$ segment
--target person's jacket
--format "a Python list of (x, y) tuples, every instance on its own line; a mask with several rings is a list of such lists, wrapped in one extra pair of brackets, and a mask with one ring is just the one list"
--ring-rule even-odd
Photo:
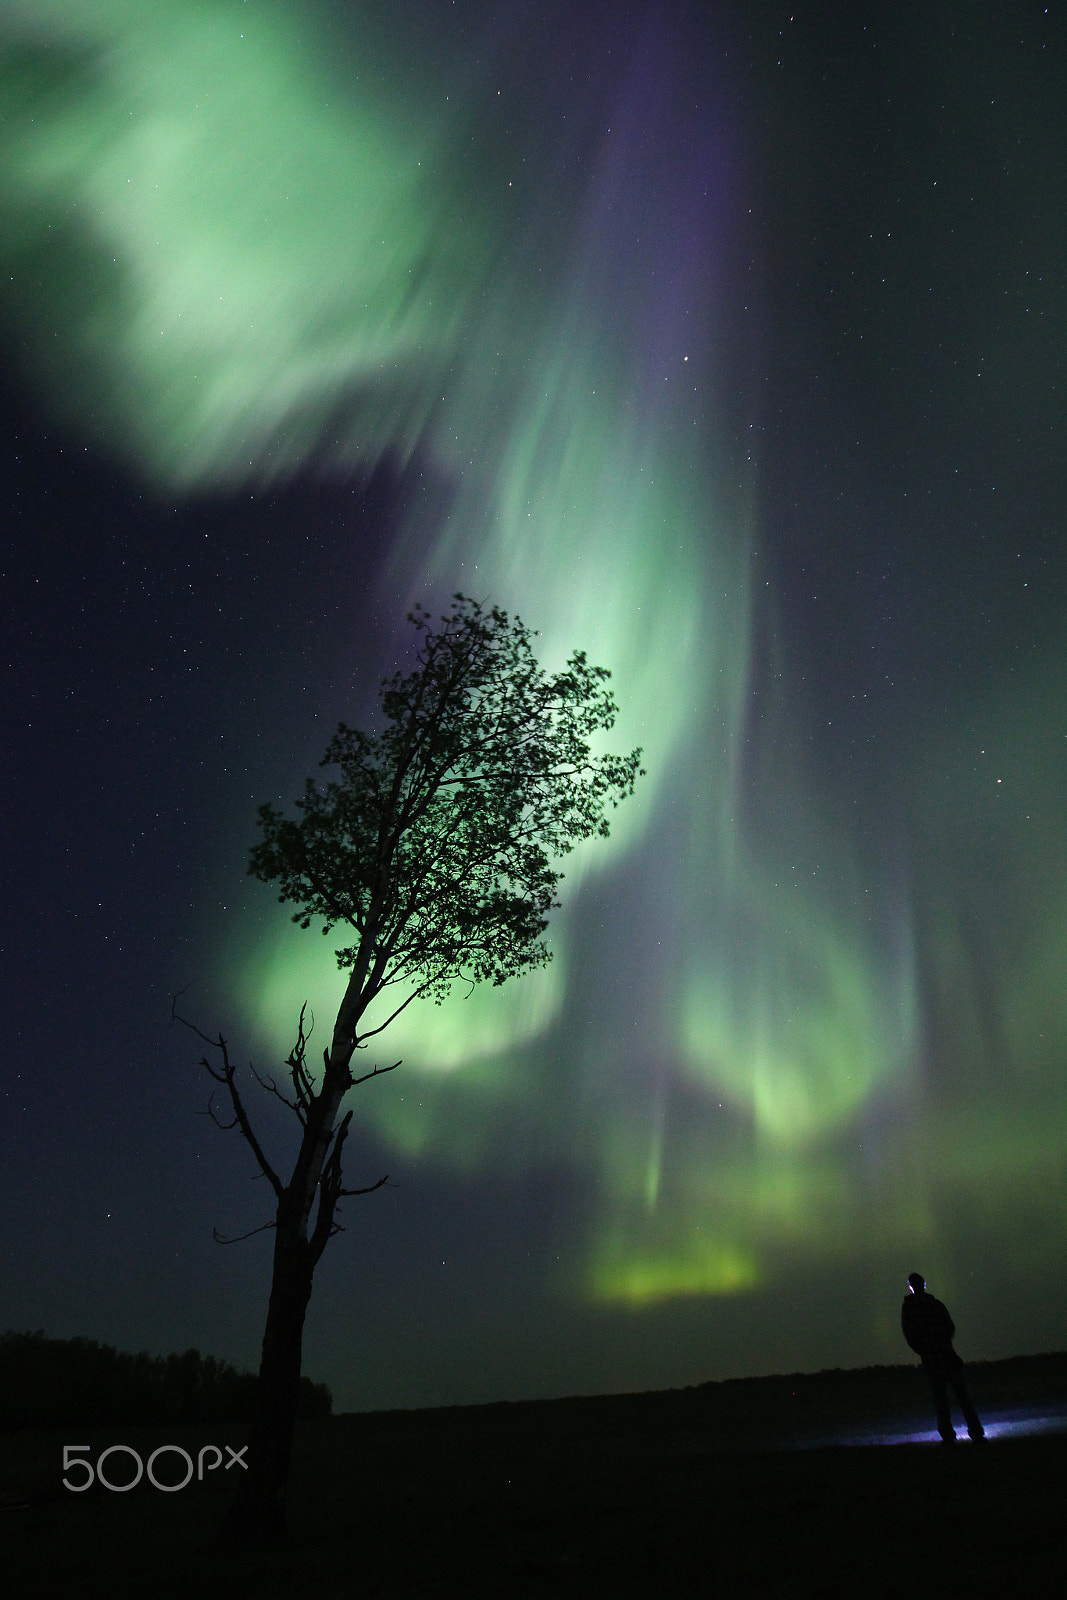
[(941, 1301), (924, 1291), (917, 1291), (908, 1294), (904, 1300), (901, 1312), (902, 1331), (908, 1344), (926, 1364), (939, 1365), (959, 1361), (952, 1344), (955, 1327), (947, 1308)]

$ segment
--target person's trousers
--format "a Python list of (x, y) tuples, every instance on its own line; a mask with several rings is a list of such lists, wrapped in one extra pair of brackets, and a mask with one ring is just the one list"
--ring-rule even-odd
[(973, 1439), (984, 1438), (984, 1428), (969, 1396), (964, 1379), (962, 1360), (954, 1364), (938, 1365), (924, 1364), (933, 1394), (937, 1417), (939, 1434), (944, 1442), (953, 1442), (956, 1436), (952, 1420), (948, 1391), (950, 1384), (954, 1391), (967, 1426), (969, 1436)]

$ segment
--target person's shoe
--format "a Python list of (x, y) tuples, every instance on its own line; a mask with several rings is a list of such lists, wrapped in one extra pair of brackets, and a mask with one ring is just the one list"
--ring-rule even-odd
[(954, 1431), (953, 1432), (942, 1435), (942, 1443), (945, 1445), (953, 1445), (957, 1443), (957, 1437)]
[(980, 1427), (976, 1430), (968, 1429), (969, 1438), (973, 1442), (984, 1442), (986, 1437), (984, 1429)]

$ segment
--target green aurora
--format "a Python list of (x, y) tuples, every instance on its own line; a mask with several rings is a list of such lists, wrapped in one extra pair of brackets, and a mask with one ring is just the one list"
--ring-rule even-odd
[[(740, 402), (724, 351), (738, 291), (729, 268), (739, 180), (714, 106), (690, 113), (669, 38), (645, 42), (641, 78), (614, 64), (591, 84), (586, 122), (562, 133), (528, 90), (536, 74), (516, 51), (463, 77), (399, 58), (383, 6), (351, 11), (342, 28), (315, 5), (241, 4), (234, 0), (0, 0), (5, 105), (0, 165), (0, 265), (28, 379), (62, 418), (150, 483), (176, 496), (283, 481), (308, 465), (337, 476), (423, 455), (450, 489), (447, 511), (410, 505), (387, 582), (400, 604), (461, 589), (489, 596), (539, 629), (547, 668), (578, 646), (612, 669), (621, 714), (613, 745), (642, 744), (650, 777), (603, 844), (570, 858), (550, 967), (517, 983), (406, 1010), (381, 1047), (405, 1063), (394, 1092), (358, 1099), (355, 1109), (391, 1147), (454, 1172), (512, 1177), (551, 1161), (575, 1170), (595, 1197), (558, 1272), (568, 1293), (623, 1306), (772, 1289), (780, 1273), (871, 1259), (927, 1270), (953, 1301), (962, 1217), (977, 1240), (1013, 1240), (1037, 1274), (1059, 1258), (1067, 1221), (1063, 1159), (1067, 849), (1062, 646), (1003, 681), (992, 676), (906, 730), (884, 812), (854, 823), (812, 752), (817, 709), (805, 692), (764, 560), (759, 474), (725, 438)], [(340, 986), (322, 941), (296, 931), (279, 907), (270, 922), (216, 952), (253, 1032), (283, 1058), (302, 1002), (327, 1019)], [(519, 108), (503, 141), (496, 102)]]

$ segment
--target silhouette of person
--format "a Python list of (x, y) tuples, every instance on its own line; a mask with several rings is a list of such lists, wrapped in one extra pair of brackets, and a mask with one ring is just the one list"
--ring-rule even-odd
[(977, 1441), (985, 1437), (984, 1428), (969, 1396), (963, 1376), (963, 1361), (953, 1347), (955, 1326), (945, 1304), (926, 1292), (925, 1280), (919, 1272), (912, 1272), (908, 1279), (908, 1291), (903, 1302), (901, 1314), (902, 1331), (908, 1344), (920, 1357), (932, 1389), (941, 1439), (946, 1444), (956, 1443), (956, 1435), (951, 1416), (948, 1387), (953, 1388), (966, 1422), (970, 1439)]

